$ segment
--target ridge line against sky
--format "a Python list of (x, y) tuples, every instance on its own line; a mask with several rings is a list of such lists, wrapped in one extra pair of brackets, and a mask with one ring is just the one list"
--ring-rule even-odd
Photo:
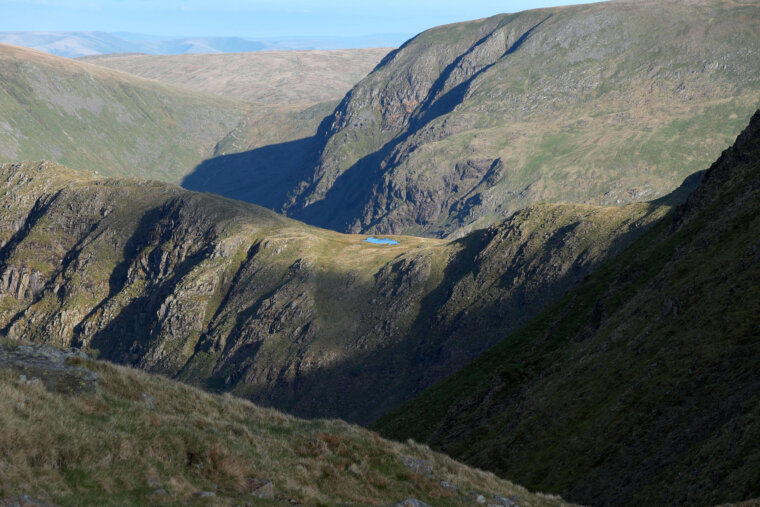
[(358, 2), (354, 0), (286, 0), (273, 1), (218, 0), (213, 2), (199, 0), (0, 0), (0, 31), (84, 31), (127, 32), (174, 37), (194, 37), (234, 36), (255, 38), (308, 36), (351, 37), (379, 34), (415, 34), (434, 26), (485, 17), (505, 12), (515, 12), (529, 9), (591, 2), (587, 0), (467, 0), (369, 0)]

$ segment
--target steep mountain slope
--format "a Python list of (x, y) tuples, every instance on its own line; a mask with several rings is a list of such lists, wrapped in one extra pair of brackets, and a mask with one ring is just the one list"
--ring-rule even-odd
[[(83, 359), (70, 354), (71, 364), (55, 364), (50, 360), (65, 354), (37, 347), (0, 345), (0, 503), (4, 505), (129, 505), (287, 505), (294, 503), (310, 505), (389, 505), (412, 497), (437, 505), (464, 505), (472, 502), (469, 496), (473, 491), (492, 501), (516, 496), (524, 506), (568, 505), (559, 498), (532, 493), (488, 473), (474, 470), (417, 444), (398, 444), (381, 439), (375, 433), (333, 420), (304, 421), (228, 396), (212, 395), (170, 380), (106, 363)], [(39, 379), (21, 379), (15, 368), (31, 360), (41, 368), (92, 370), (98, 375), (96, 393), (88, 396), (70, 396), (47, 390)], [(27, 494), (39, 503), (19, 501)]]
[(742, 0), (622, 1), (529, 11), (440, 27), (422, 33), (388, 55), (374, 71), (351, 90), (319, 130), (318, 160), (312, 173), (300, 182), (278, 209), (313, 224), (347, 232), (370, 231), (443, 236), (461, 228), (484, 227), (534, 202), (573, 202), (612, 204), (652, 199), (670, 192), (684, 177), (708, 165), (747, 122), (760, 97), (760, 4)]
[(399, 246), (370, 246), (362, 236), (350, 236), (306, 226), (259, 207), (154, 182), (98, 178), (49, 163), (0, 165), (0, 197), (4, 203), (0, 228), (0, 332), (13, 339), (32, 339), (62, 346), (77, 345), (99, 353), (100, 357), (157, 371), (214, 388), (230, 390), (258, 402), (310, 416), (335, 416), (367, 423), (468, 363), (506, 334), (523, 323), (630, 242), (670, 208), (666, 203), (646, 203), (614, 208), (548, 205), (528, 208), (501, 224), (454, 241), (399, 237)]
[(757, 312), (760, 301), (760, 242), (760, 110), (732, 148), (724, 152), (686, 203), (535, 320), (509, 336), (469, 366), (375, 424), (383, 434), (397, 438), (414, 437), (467, 462), (584, 503), (599, 505), (710, 504), (760, 496), (760, 323)]
[(96, 170), (106, 175), (124, 175), (149, 177), (177, 183), (196, 166), (212, 154), (217, 142), (243, 121), (252, 108), (248, 103), (203, 94), (143, 79), (89, 64), (64, 59), (28, 49), (0, 44), (0, 162), (10, 162), (26, 159), (52, 159), (83, 169)]
[(147, 78), (200, 91), (259, 103), (276, 104), (310, 104), (341, 99), (347, 91), (370, 72), (390, 50), (389, 48), (361, 49), (322, 51), (278, 51), (220, 54), (205, 54), (166, 56), (139, 54), (110, 55), (87, 57), (80, 60)]

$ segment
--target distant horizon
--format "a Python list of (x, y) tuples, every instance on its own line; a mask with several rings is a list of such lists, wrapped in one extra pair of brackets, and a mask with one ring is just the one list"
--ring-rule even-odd
[(235, 34), (207, 34), (187, 33), (175, 35), (121, 31), (91, 30), (0, 30), (0, 33), (9, 34), (31, 34), (35, 33), (44, 34), (91, 34), (102, 33), (130, 40), (128, 37), (132, 37), (136, 36), (143, 37), (147, 40), (159, 40), (164, 39), (168, 40), (198, 38), (239, 38), (249, 40), (264, 40), (288, 38), (299, 39), (348, 39), (368, 37), (414, 36), (420, 33), (404, 32), (368, 33), (352, 35), (295, 34), (289, 33), (280, 35), (262, 36), (243, 36)]
[(4, 1), (0, 32), (103, 32), (111, 34), (145, 35), (160, 38), (202, 38), (239, 37), (245, 39), (300, 38), (345, 38), (402, 35), (409, 37), (435, 26), (537, 8), (590, 3), (597, 0), (473, 0), (464, 3), (454, 0), (374, 0), (356, 4), (348, 0), (281, 0), (276, 6), (264, 1), (219, 0), (211, 4), (201, 0), (24, 0)]

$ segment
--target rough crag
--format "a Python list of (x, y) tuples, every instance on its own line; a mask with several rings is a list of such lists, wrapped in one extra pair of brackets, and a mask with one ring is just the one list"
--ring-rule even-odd
[(104, 179), (49, 163), (0, 165), (0, 196), (4, 205), (0, 234), (0, 330), (10, 338), (40, 341), (63, 347), (79, 346), (110, 360), (139, 366), (214, 388), (230, 390), (255, 401), (309, 416), (336, 416), (367, 423), (464, 365), (579, 282), (604, 260), (629, 243), (669, 209), (668, 203), (648, 203), (619, 207), (540, 205), (523, 210), (502, 224), (450, 241), (398, 236), (398, 246), (374, 246), (363, 241), (364, 237), (340, 234), (304, 225), (256, 206), (149, 181)]

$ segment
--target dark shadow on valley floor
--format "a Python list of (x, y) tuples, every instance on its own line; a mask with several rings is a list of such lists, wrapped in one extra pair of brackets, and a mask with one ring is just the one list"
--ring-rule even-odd
[(214, 193), (227, 197), (245, 201), (279, 211), (286, 200), (289, 192), (301, 181), (310, 177), (316, 160), (317, 146), (316, 135), (296, 140), (262, 147), (241, 153), (219, 156), (206, 160), (196, 167), (192, 173), (185, 177), (181, 185), (188, 190)]

